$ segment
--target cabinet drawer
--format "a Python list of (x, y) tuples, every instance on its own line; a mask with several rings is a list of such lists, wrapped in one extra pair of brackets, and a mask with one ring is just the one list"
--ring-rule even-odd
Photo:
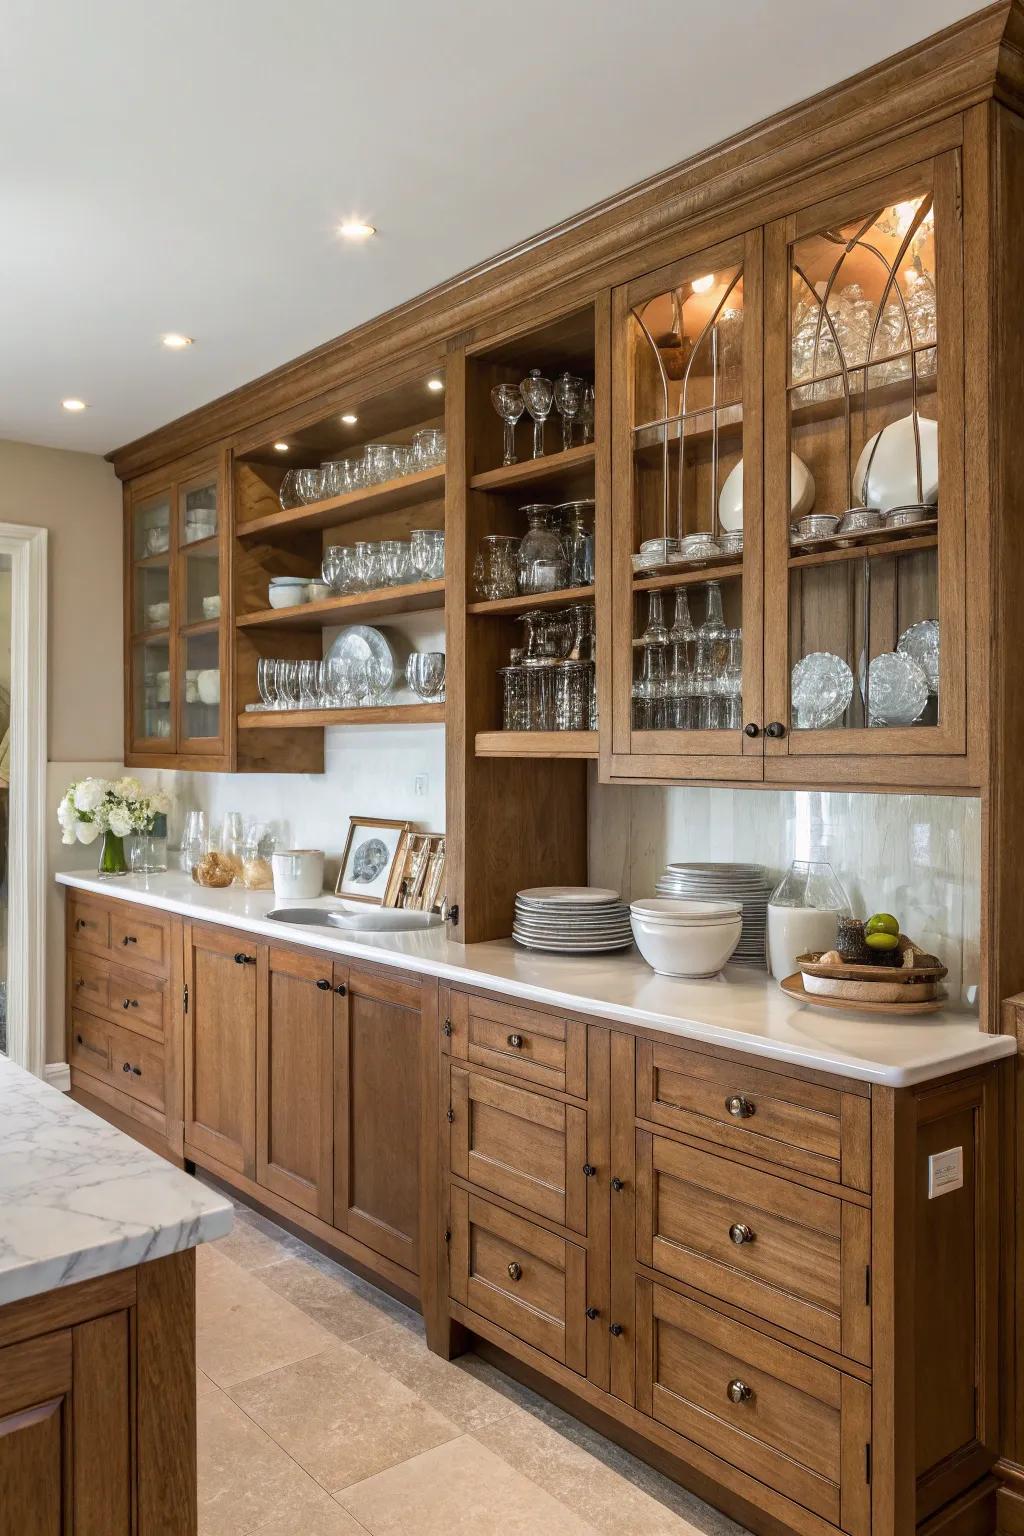
[(586, 1254), (585, 1250), (460, 1188), (451, 1187), (451, 1294), (456, 1301), (580, 1374), (586, 1371)]
[(72, 1006), (105, 1011), (109, 1005), (109, 969), (107, 963), (83, 953), (72, 950), (68, 956), (68, 973)]
[(859, 1381), (726, 1318), (707, 1307), (645, 1281), (639, 1281), (637, 1303), (637, 1406), (646, 1414), (854, 1536), (868, 1531), (869, 1511), (866, 1456), (870, 1435), (870, 1387)]
[(110, 947), (113, 955), (133, 965), (138, 964), (147, 970), (162, 973), (166, 972), (169, 956), (168, 934), (170, 922), (156, 914), (139, 915), (137, 909), (127, 907), (122, 910), (114, 909), (110, 915)]
[(112, 1046), (109, 1026), (106, 1022), (75, 1012), (72, 1018), (70, 1049), (70, 1065), (76, 1069), (113, 1083)]
[(80, 950), (107, 951), (110, 943), (110, 914), (108, 908), (71, 896), (67, 900), (66, 915), (66, 932), (68, 945)]
[(164, 1050), (161, 1044), (112, 1023), (76, 1011), (73, 1015), (71, 1035), (71, 1064), (75, 1069), (101, 1080), (151, 1108), (163, 1112), (166, 1103)]
[(587, 1115), (583, 1109), (454, 1065), (450, 1069), (450, 1165), (452, 1173), (526, 1209), (578, 1232), (586, 1233), (587, 1178), (583, 1170), (587, 1162)]
[(582, 1022), (564, 1019), (490, 997), (452, 991), (451, 1000), (451, 1053), (454, 1057), (582, 1098), (586, 1096), (586, 1027)]
[(869, 1151), (869, 1099), (751, 1065), (744, 1058), (724, 1059), (690, 1049), (640, 1039), (637, 1045), (637, 1115), (642, 1119), (709, 1140), (789, 1168), (864, 1190), (870, 1188)]
[(637, 1260), (827, 1348), (870, 1363), (870, 1311), (867, 1300), (867, 1271), (870, 1260), (870, 1212), (864, 1208), (647, 1132), (637, 1131)]
[(167, 985), (163, 980), (113, 967), (108, 976), (108, 1007), (115, 1016), (121, 1016), (124, 1027), (160, 1040), (166, 1032), (168, 999)]

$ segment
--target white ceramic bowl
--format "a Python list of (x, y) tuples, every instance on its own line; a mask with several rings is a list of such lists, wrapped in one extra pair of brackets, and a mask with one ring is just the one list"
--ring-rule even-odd
[(319, 850), (280, 850), (272, 853), (271, 859), (275, 895), (287, 899), (310, 899), (320, 895), (323, 887), (324, 853)]
[(641, 915), (631, 913), (631, 925), (636, 945), (643, 957), (657, 974), (695, 979), (716, 975), (728, 961), (738, 944), (742, 931), (742, 919), (737, 917), (717, 923), (671, 924), (646, 919)]
[(204, 704), (211, 705), (220, 703), (220, 671), (215, 668), (198, 670), (196, 684), (199, 700)]
[(205, 619), (213, 619), (220, 617), (221, 607), (221, 598), (219, 594), (213, 594), (202, 599), (202, 611)]
[[(719, 500), (719, 519), (722, 528), (729, 532), (737, 532), (743, 529), (743, 462), (741, 458), (724, 481)], [(795, 453), (791, 453), (791, 517), (795, 519), (810, 511), (815, 499), (815, 482), (805, 463)]]
[(159, 627), (167, 624), (169, 619), (170, 606), (169, 602), (157, 602), (147, 606), (146, 612), (148, 621), (151, 627)]
[(304, 583), (300, 585), (271, 585), (268, 593), (270, 606), (275, 609), (283, 609), (303, 605), (308, 601), (309, 583)]
[(707, 924), (717, 925), (722, 922), (742, 918), (742, 903), (732, 900), (710, 901), (685, 898), (654, 897), (634, 901), (630, 907), (631, 915), (636, 915), (647, 924), (665, 924), (675, 926), (695, 926)]

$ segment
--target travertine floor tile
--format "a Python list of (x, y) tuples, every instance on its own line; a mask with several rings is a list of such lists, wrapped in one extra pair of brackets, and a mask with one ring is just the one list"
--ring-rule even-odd
[[(336, 1337), (345, 1340), (387, 1328), (399, 1317), (411, 1319), (415, 1317), (402, 1304), (327, 1260), (315, 1265), (305, 1255), (282, 1259), (259, 1270), (258, 1279)], [(421, 1335), (420, 1349), (425, 1350)]]
[(251, 1536), (258, 1531), (267, 1536), (360, 1536), (361, 1528), (302, 1469), (213, 1384), (198, 1401), (199, 1530), (202, 1536)]
[(261, 1283), (254, 1275), (214, 1252), (206, 1256), (201, 1266), (197, 1298), (197, 1362), (200, 1369), (222, 1388), (318, 1352), (331, 1342), (331, 1336), (298, 1309)]
[[(373, 1536), (594, 1536), (594, 1528), (471, 1436), (465, 1436), (416, 1457), (338, 1494), (337, 1498)], [(628, 1525), (619, 1526), (621, 1536), (626, 1536)]]
[(235, 1208), (235, 1220), (231, 1232), (211, 1245), (221, 1256), (228, 1257), (242, 1268), (257, 1269), (304, 1250), (305, 1245), (284, 1230), (236, 1200), (233, 1204)]
[(283, 1448), (326, 1489), (335, 1492), (457, 1436), (458, 1428), (396, 1379), (343, 1343), (334, 1343), (323, 1352), (232, 1386), (231, 1397)]

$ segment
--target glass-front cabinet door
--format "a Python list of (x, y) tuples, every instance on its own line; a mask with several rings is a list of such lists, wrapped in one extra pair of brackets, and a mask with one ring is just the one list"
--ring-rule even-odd
[[(765, 231), (765, 438), (766, 452), (765, 667), (766, 777), (773, 777), (772, 758), (887, 757), (961, 753), (965, 750), (963, 385), (961, 251), (957, 165), (952, 155), (799, 212)], [(822, 765), (807, 764), (803, 772), (818, 774)]]
[(613, 704), (611, 773), (630, 777), (663, 776), (759, 779), (763, 773), (760, 735), (762, 678), (762, 432), (761, 414), (762, 242), (759, 231), (692, 255), (613, 292)]
[(226, 753), (226, 732), (221, 702), (226, 614), (221, 615), (224, 566), (220, 506), (222, 477), (214, 464), (199, 473), (129, 489), (127, 497), (127, 688), (128, 755), (141, 761), (173, 759), (183, 767), (192, 759), (208, 767)]

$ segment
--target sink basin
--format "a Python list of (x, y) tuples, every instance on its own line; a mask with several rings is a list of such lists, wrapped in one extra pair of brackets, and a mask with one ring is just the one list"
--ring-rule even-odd
[(427, 930), (440, 926), (443, 921), (439, 914), (397, 909), (377, 909), (363, 913), (330, 910), (319, 908), (288, 907), (273, 910), (267, 914), (268, 918), (281, 923), (329, 928), (350, 932), (402, 932)]

